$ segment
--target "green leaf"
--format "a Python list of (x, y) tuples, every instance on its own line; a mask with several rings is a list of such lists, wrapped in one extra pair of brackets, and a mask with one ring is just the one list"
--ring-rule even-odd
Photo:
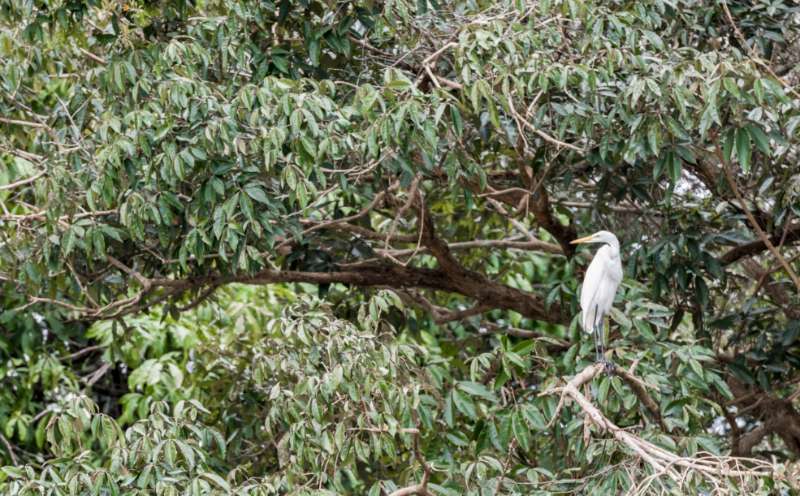
[(259, 185), (254, 183), (251, 183), (246, 185), (244, 189), (247, 195), (254, 200), (260, 203), (269, 205), (270, 203), (269, 199), (263, 189)]
[(231, 488), (229, 484), (225, 479), (214, 473), (210, 472), (204, 472), (200, 474), (200, 477), (204, 478), (218, 486), (221, 489), (230, 493), (231, 492)]
[(735, 143), (735, 129), (729, 129), (725, 134), (723, 138), (722, 149), (723, 153), (723, 157), (726, 163), (731, 162), (734, 147)]
[(693, 359), (689, 359), (689, 361), (688, 362), (691, 368), (694, 372), (701, 380), (704, 379), (704, 375), (702, 366), (697, 360)]
[(454, 129), (457, 136), (460, 137), (463, 135), (463, 123), (460, 111), (453, 105), (451, 105), (450, 108), (451, 117), (453, 122)]
[(482, 384), (476, 382), (466, 381), (460, 381), (457, 385), (457, 387), (472, 396), (476, 396), (491, 401), (497, 401), (495, 394)]
[(455, 388), (452, 392), (453, 402), (458, 410), (467, 417), (473, 420), (477, 419), (477, 411), (472, 400), (462, 392)]
[(698, 129), (701, 136), (705, 136), (713, 123), (719, 124), (719, 119), (716, 101), (712, 99), (707, 104), (701, 116)]
[(681, 176), (682, 167), (682, 163), (680, 159), (677, 154), (670, 152), (668, 162), (670, 179), (673, 184), (677, 183)]
[(657, 120), (653, 120), (650, 124), (648, 128), (648, 141), (651, 151), (654, 155), (658, 154), (660, 148), (661, 138), (661, 124)]
[(736, 148), (736, 155), (742, 170), (746, 173), (750, 172), (751, 150), (751, 146), (750, 135), (744, 127), (736, 130), (735, 140)]
[(453, 405), (453, 394), (446, 396), (445, 400), (445, 404), (444, 408), (443, 415), (444, 420), (448, 427), (452, 428), (455, 424), (454, 420)]
[(746, 128), (750, 136), (753, 140), (760, 151), (764, 154), (768, 156), (771, 154), (771, 150), (769, 142), (769, 139), (762, 129), (758, 125), (754, 124), (747, 124)]
[(709, 290), (704, 280), (701, 276), (695, 276), (695, 284), (696, 296), (699, 303), (704, 308), (708, 305), (709, 297)]

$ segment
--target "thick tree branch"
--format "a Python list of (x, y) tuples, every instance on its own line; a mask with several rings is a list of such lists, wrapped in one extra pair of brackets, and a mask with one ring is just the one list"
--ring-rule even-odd
[(791, 299), (786, 285), (780, 284), (773, 281), (770, 272), (762, 267), (759, 263), (752, 259), (748, 259), (743, 262), (744, 272), (755, 280), (759, 281), (759, 285), (769, 297), (775, 305), (782, 309), (786, 316), (791, 319), (800, 319), (800, 307), (797, 307)]
[(744, 456), (749, 455), (753, 447), (766, 436), (776, 434), (783, 440), (787, 448), (796, 456), (800, 455), (800, 415), (790, 400), (781, 398), (774, 395), (746, 385), (731, 376), (727, 382), (735, 398), (735, 402), (740, 412), (746, 411), (763, 422), (761, 428), (741, 436), (738, 446), (733, 446), (733, 453)]
[[(178, 296), (188, 291), (234, 283), (260, 285), (264, 284), (295, 283), (327, 284), (338, 283), (361, 287), (420, 288), (456, 293), (474, 299), (480, 307), (513, 310), (529, 318), (552, 323), (567, 324), (569, 320), (557, 303), (546, 307), (542, 298), (537, 295), (496, 282), (479, 273), (461, 268), (456, 271), (413, 267), (379, 262), (360, 266), (341, 271), (317, 272), (266, 270), (251, 274), (210, 275), (186, 279), (146, 278), (117, 259), (118, 269), (138, 281), (144, 290), (132, 297), (112, 303), (100, 309), (78, 307), (63, 302), (36, 297), (29, 298), (32, 303), (49, 303), (59, 305), (77, 313), (87, 320), (97, 320), (117, 317), (136, 312), (169, 298)], [(144, 297), (152, 295), (150, 299)]]
[[(720, 257), (720, 263), (725, 266), (736, 262), (743, 258), (759, 254), (769, 249), (763, 238), (755, 241), (738, 246), (729, 250)], [(791, 245), (800, 240), (800, 224), (794, 224), (788, 228), (784, 239), (783, 239), (783, 233), (773, 235), (767, 238), (774, 246), (780, 244), (782, 238), (785, 245)]]

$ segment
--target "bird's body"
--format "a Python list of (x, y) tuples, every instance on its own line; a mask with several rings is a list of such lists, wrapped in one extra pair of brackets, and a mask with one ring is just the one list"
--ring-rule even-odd
[[(599, 346), (599, 350), (602, 350), (603, 323), (605, 315), (609, 313), (614, 301), (615, 295), (623, 276), (622, 266), (620, 256), (619, 243), (615, 235), (606, 231), (600, 231), (590, 236), (573, 241), (572, 243), (602, 243), (589, 266), (585, 275), (580, 297), (581, 315), (581, 325), (585, 332), (594, 334)], [(598, 350), (599, 355), (603, 352)]]
[(582, 314), (581, 320), (584, 331), (590, 333), (594, 332), (597, 326), (602, 324), (603, 317), (608, 314), (612, 306), (617, 289), (622, 279), (622, 268), (618, 250), (614, 251), (609, 245), (603, 245), (597, 251), (586, 272), (581, 292), (580, 303)]

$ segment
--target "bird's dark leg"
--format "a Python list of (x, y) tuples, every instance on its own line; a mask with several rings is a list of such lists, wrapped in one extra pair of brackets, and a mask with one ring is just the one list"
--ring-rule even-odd
[(602, 363), (604, 360), (604, 354), (603, 350), (601, 328), (603, 322), (601, 318), (599, 324), (597, 317), (599, 314), (599, 310), (596, 304), (593, 320), (593, 331), (595, 343), (596, 353), (596, 359), (598, 363)]
[(601, 363), (602, 359), (602, 355), (600, 349), (600, 344), (598, 338), (598, 326), (595, 324), (593, 331), (593, 335), (595, 347), (596, 355), (596, 361)]
[(596, 335), (595, 339), (596, 339), (599, 350), (600, 361), (605, 362), (605, 353), (603, 340), (604, 334), (602, 320), (600, 325), (596, 326)]
[(603, 339), (605, 336), (605, 330), (606, 320), (604, 316), (601, 324), (600, 339), (600, 347), (602, 355), (602, 362), (604, 366), (606, 374), (610, 376), (613, 375), (614, 370), (614, 366), (612, 362), (605, 357), (605, 352), (603, 343)]

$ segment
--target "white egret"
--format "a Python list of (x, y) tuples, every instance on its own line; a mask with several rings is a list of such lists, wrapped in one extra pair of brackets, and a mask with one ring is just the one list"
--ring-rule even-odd
[(613, 304), (616, 292), (623, 276), (618, 239), (613, 233), (606, 231), (599, 231), (589, 236), (572, 241), (571, 244), (596, 243), (604, 244), (597, 251), (586, 272), (584, 279), (580, 297), (581, 315), (581, 323), (585, 332), (594, 334), (598, 361), (605, 361), (603, 343), (604, 333), (603, 326), (604, 318), (609, 312)]

